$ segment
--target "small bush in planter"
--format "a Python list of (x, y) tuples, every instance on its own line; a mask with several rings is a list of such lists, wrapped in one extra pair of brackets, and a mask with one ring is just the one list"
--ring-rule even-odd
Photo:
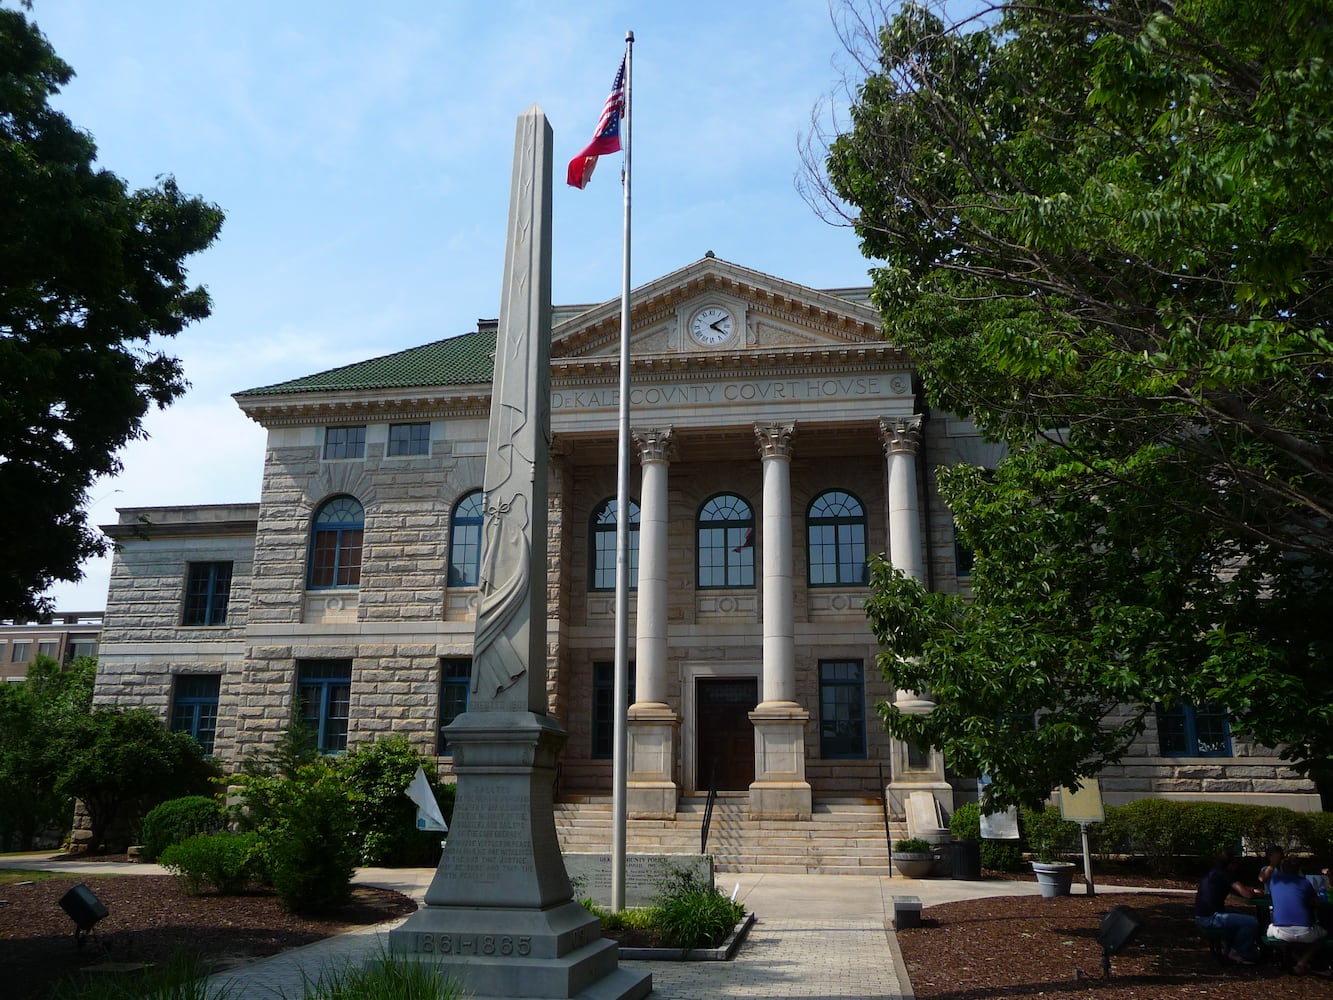
[(654, 922), (669, 945), (687, 951), (697, 948), (712, 948), (720, 946), (745, 913), (745, 909), (687, 869), (672, 869), (659, 884), (659, 892), (653, 908)]
[(899, 840), (894, 843), (894, 854), (932, 854), (933, 850), (929, 842), (921, 838), (909, 838)]
[(1040, 810), (1021, 810), (1020, 815), (1025, 837), (1035, 862), (1059, 862), (1064, 860), (1063, 856), (1074, 849), (1079, 836), (1079, 824), (1063, 819), (1058, 808), (1051, 807)]

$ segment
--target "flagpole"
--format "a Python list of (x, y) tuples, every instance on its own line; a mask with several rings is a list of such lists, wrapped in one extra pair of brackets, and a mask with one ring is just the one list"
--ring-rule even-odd
[(613, 913), (624, 909), (626, 860), (627, 776), (628, 624), (629, 619), (628, 598), (630, 566), (629, 527), (630, 422), (629, 413), (630, 379), (631, 183), (632, 129), (631, 99), (633, 31), (628, 31), (626, 37), (623, 132), (624, 136), (623, 185), (624, 205), (619, 390), (619, 426), (618, 431), (615, 635), (613, 696), (614, 700), (611, 907)]

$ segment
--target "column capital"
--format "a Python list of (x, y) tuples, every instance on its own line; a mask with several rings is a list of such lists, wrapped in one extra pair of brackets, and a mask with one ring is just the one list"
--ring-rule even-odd
[(676, 452), (672, 425), (666, 427), (631, 430), (631, 435), (638, 448), (641, 462), (659, 462), (668, 463), (676, 457)]
[(915, 414), (905, 417), (881, 417), (879, 421), (880, 435), (887, 455), (898, 454), (909, 454), (914, 455), (918, 452), (921, 441), (923, 420), (923, 414)]
[(762, 457), (766, 459), (773, 457), (790, 459), (791, 455), (791, 440), (797, 424), (793, 421), (781, 424), (755, 424), (754, 429), (756, 441)]

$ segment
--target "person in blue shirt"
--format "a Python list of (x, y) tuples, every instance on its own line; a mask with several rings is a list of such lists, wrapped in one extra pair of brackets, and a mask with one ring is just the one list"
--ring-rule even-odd
[(1234, 962), (1253, 965), (1258, 956), (1257, 946), (1258, 922), (1254, 915), (1226, 912), (1226, 898), (1232, 894), (1248, 899), (1259, 895), (1258, 891), (1243, 884), (1239, 878), (1237, 860), (1229, 850), (1217, 854), (1213, 866), (1204, 877), (1196, 895), (1196, 924), (1203, 929), (1224, 929), (1228, 936), (1228, 958)]
[(1285, 863), (1270, 876), (1268, 886), (1272, 901), (1272, 917), (1268, 933), (1270, 937), (1295, 945), (1307, 946), (1298, 949), (1295, 970), (1299, 975), (1308, 972), (1319, 942), (1327, 935), (1327, 931), (1316, 920), (1318, 897), (1313, 884), (1305, 877), (1295, 873), (1290, 863)]

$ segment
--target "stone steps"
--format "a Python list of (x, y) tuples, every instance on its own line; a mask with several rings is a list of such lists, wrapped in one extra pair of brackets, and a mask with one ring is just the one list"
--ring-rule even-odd
[[(747, 799), (717, 799), (712, 816), (707, 851), (713, 856), (718, 872), (841, 874), (886, 874), (888, 857), (880, 804), (861, 800), (818, 803), (809, 821), (749, 819)], [(704, 808), (703, 799), (682, 799), (674, 819), (628, 820), (626, 826), (627, 851), (641, 854), (698, 853)], [(611, 800), (587, 797), (555, 805), (556, 826), (562, 849), (574, 853), (608, 853), (611, 840)], [(895, 840), (907, 835), (902, 824), (894, 823), (891, 829)]]

